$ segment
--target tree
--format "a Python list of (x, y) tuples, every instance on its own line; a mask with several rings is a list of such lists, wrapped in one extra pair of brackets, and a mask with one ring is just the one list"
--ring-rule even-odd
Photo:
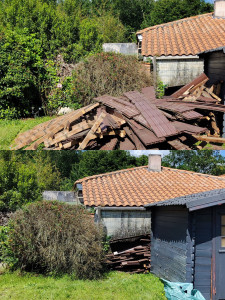
[(162, 161), (163, 166), (180, 169), (203, 173), (207, 174), (216, 175), (220, 175), (225, 173), (225, 159), (218, 151), (208, 150), (204, 150), (202, 151), (170, 151), (170, 154), (164, 157)]
[(159, 0), (155, 2), (153, 10), (150, 12), (149, 25), (150, 26), (156, 25), (188, 17), (213, 11), (213, 5), (205, 2), (204, 0)]

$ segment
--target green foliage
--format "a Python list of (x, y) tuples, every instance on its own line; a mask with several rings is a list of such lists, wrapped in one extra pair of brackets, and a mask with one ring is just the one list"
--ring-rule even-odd
[(220, 175), (225, 173), (225, 158), (217, 151), (212, 150), (192, 151), (182, 151), (176, 150), (178, 151), (170, 151), (170, 154), (164, 157), (163, 158), (163, 165), (169, 167), (186, 170), (197, 172), (214, 175)]
[(44, 67), (42, 59), (43, 54), (40, 40), (36, 38), (36, 34), (29, 34), (27, 30), (24, 30), (19, 32), (7, 30), (2, 33), (0, 31), (0, 106), (1, 112), (0, 116), (10, 118), (15, 117), (22, 117), (30, 113), (32, 106), (37, 106), (41, 104), (41, 96), (38, 87), (41, 81), (41, 76), (43, 76), (44, 71)]
[(70, 205), (57, 202), (42, 201), (31, 204), (16, 212), (10, 217), (10, 225), (8, 233), (9, 241), (9, 248), (18, 262), (12, 267), (28, 271), (34, 271), (38, 273), (47, 274), (51, 273), (56, 274), (73, 274), (75, 278), (84, 279), (95, 279), (101, 276), (103, 269), (102, 233), (95, 225), (89, 213), (81, 206)]
[(159, 99), (162, 99), (165, 93), (165, 87), (166, 87), (163, 83), (162, 81), (158, 80), (157, 85), (156, 93), (156, 97)]
[(153, 26), (159, 24), (165, 23), (184, 18), (213, 11), (213, 5), (205, 2), (204, 0), (157, 0), (159, 1), (155, 1), (154, 8), (150, 13), (149, 26)]
[(91, 151), (87, 151), (83, 152), (80, 160), (72, 166), (72, 169), (70, 175), (71, 185), (77, 180), (84, 177), (110, 172), (118, 170), (130, 168), (138, 165), (136, 158), (132, 156), (128, 152), (120, 150), (108, 151), (93, 150)]
[(55, 166), (51, 162), (48, 157), (37, 156), (32, 159), (23, 154), (6, 151), (1, 151), (0, 154), (0, 211), (13, 211), (27, 203), (29, 203), (41, 199), (41, 192), (46, 189), (57, 189), (60, 184), (60, 179), (59, 172)]
[(87, 105), (91, 102), (93, 98), (105, 94), (116, 96), (123, 94), (125, 92), (132, 90), (139, 90), (145, 86), (151, 85), (151, 78), (143, 70), (136, 57), (112, 53), (98, 53), (100, 54), (93, 55), (79, 64), (74, 71), (72, 78), (72, 85), (75, 99), (80, 103)]
[(17, 263), (17, 259), (14, 256), (12, 251), (9, 246), (11, 241), (9, 238), (8, 233), (10, 229), (10, 227), (8, 226), (0, 226), (0, 262), (4, 262), (6, 264), (10, 267)]

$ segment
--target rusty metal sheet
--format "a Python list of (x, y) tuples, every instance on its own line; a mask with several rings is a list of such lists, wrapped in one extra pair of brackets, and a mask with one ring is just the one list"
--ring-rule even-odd
[(178, 133), (176, 129), (172, 124), (156, 106), (152, 103), (151, 103), (147, 100), (146, 99), (143, 94), (142, 94), (138, 92), (134, 91), (132, 92), (128, 92), (124, 94), (124, 95), (134, 103), (136, 107), (148, 123), (153, 131), (157, 136), (158, 138), (170, 136), (175, 135)]

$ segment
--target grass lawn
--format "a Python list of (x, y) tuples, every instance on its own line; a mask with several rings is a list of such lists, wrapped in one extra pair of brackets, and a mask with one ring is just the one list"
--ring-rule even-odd
[(122, 300), (143, 299), (166, 300), (164, 293), (164, 289), (163, 285), (158, 278), (151, 274), (136, 274), (132, 275), (124, 273), (114, 272), (107, 274), (103, 280), (94, 281), (72, 280), (70, 277), (66, 276), (59, 278), (47, 277), (27, 274), (21, 275), (17, 272), (3, 272), (0, 276), (0, 298), (5, 300), (10, 299), (32, 300), (33, 299), (57, 299), (62, 300), (66, 299), (91, 300), (102, 300), (109, 299)]
[(54, 117), (38, 117), (40, 118), (31, 119), (11, 120), (13, 121), (5, 120), (0, 120), (0, 150), (10, 150), (10, 146), (15, 138), (20, 133), (28, 130), (39, 124), (49, 120), (53, 118)]

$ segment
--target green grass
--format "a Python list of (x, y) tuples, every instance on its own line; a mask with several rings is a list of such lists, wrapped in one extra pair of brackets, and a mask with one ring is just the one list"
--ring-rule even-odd
[(137, 274), (131, 275), (126, 273), (112, 272), (106, 275), (104, 279), (96, 281), (72, 280), (70, 277), (66, 276), (59, 278), (47, 277), (27, 274), (21, 275), (17, 272), (7, 272), (0, 274), (0, 298), (5, 300), (10, 299), (22, 300), (43, 299), (57, 299), (62, 300), (66, 299), (89, 300), (134, 300), (139, 299), (166, 300), (164, 293), (164, 287), (160, 280), (152, 274)]
[(38, 118), (32, 119), (11, 120), (13, 121), (5, 120), (0, 120), (0, 150), (10, 150), (10, 146), (15, 138), (20, 133), (28, 130), (39, 124), (49, 120), (53, 118), (54, 117), (42, 117)]

